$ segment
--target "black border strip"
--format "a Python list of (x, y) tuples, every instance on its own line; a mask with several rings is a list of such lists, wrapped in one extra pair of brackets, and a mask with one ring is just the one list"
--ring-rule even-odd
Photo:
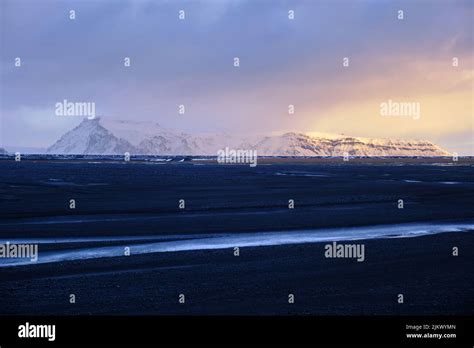
[[(337, 316), (253, 317), (239, 317), (191, 316), (187, 317), (165, 316), (71, 316), (67, 317), (41, 316), (0, 316), (0, 346), (3, 348), (19, 344), (23, 345), (94, 344), (121, 344), (134, 345), (154, 343), (159, 344), (247, 344), (252, 343), (261, 345), (266, 344), (372, 344), (449, 345), (460, 345), (472, 347), (474, 340), (474, 317), (460, 316)], [(18, 338), (18, 326), (26, 323), (35, 324), (56, 324), (56, 340), (50, 343), (46, 338)], [(435, 339), (431, 338), (407, 338), (405, 333), (415, 333), (406, 329), (406, 325), (457, 325), (455, 330), (418, 331), (421, 333), (456, 333), (456, 338)]]

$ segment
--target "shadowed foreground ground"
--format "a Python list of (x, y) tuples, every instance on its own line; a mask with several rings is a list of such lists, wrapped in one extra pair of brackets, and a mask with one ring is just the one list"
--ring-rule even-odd
[[(227, 233), (240, 236), (247, 232), (282, 231), (358, 226), (391, 225), (418, 222), (474, 221), (474, 170), (471, 163), (455, 164), (451, 162), (417, 164), (414, 159), (373, 165), (361, 163), (262, 163), (255, 168), (194, 163), (172, 164), (74, 161), (68, 162), (0, 161), (0, 241), (14, 238), (92, 236), (173, 236), (177, 234)], [(292, 314), (473, 314), (474, 280), (472, 269), (474, 237), (471, 231), (413, 238), (374, 240), (366, 240), (366, 262), (324, 258), (324, 243), (242, 248), (240, 257), (234, 257), (232, 249), (173, 252), (113, 258), (0, 268), (0, 314)], [(40, 251), (77, 247), (86, 248), (94, 245), (55, 242), (40, 247)], [(78, 202), (75, 210), (69, 210), (68, 203), (72, 197)], [(178, 199), (186, 199), (186, 210), (178, 209)], [(179, 293), (186, 294), (186, 304), (178, 304)], [(401, 292), (405, 297), (405, 304), (397, 304), (397, 296)], [(452, 257), (452, 246), (459, 246), (459, 257)], [(295, 304), (288, 304), (288, 293), (295, 294)], [(295, 199), (295, 209), (288, 209), (288, 199)], [(397, 209), (397, 199), (404, 199), (404, 209)], [(69, 304), (69, 294), (76, 294), (76, 304)]]
[[(367, 258), (363, 263), (353, 260), (324, 258), (324, 243), (254, 248), (242, 248), (240, 257), (234, 257), (232, 249), (143, 255), (137, 256), (40, 265), (3, 269), (0, 284), (0, 314), (191, 314), (195, 315), (226, 314), (434, 314), (473, 314), (474, 276), (470, 270), (473, 262), (474, 234), (469, 233), (448, 233), (425, 237), (358, 241), (365, 244)], [(295, 303), (291, 305), (287, 303), (288, 293), (295, 294)], [(451, 255), (453, 246), (459, 246), (460, 253), (457, 258)], [(186, 294), (186, 304), (178, 304), (179, 293)], [(405, 304), (397, 304), (398, 293), (404, 293)], [(68, 304), (70, 293), (76, 294), (76, 304)]]

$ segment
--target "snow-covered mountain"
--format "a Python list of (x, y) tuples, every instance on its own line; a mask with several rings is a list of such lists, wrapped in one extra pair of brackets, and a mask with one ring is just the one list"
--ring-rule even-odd
[(152, 155), (216, 155), (217, 150), (223, 146), (236, 146), (236, 140), (229, 136), (221, 135), (197, 136), (164, 128), (157, 123), (113, 120), (109, 120), (101, 118), (96, 118), (91, 120), (85, 119), (76, 127), (62, 136), (57, 142), (47, 149), (47, 153), (62, 154), (122, 154), (127, 151), (131, 154)]
[(266, 155), (264, 154), (274, 155), (283, 154), (293, 156), (342, 156), (346, 153), (351, 156), (448, 156), (451, 154), (430, 141), (400, 140), (354, 137), (339, 135), (308, 135), (300, 133), (287, 133), (280, 136), (266, 137), (256, 144), (259, 154)]
[(449, 152), (428, 141), (398, 140), (352, 137), (343, 135), (291, 133), (281, 135), (245, 137), (232, 136), (224, 134), (202, 135), (194, 135), (167, 129), (162, 127), (156, 123), (148, 122), (120, 121), (97, 118), (92, 120), (85, 119), (76, 127), (65, 134), (48, 149), (48, 153), (61, 154), (91, 154), (104, 155), (125, 153), (147, 155), (208, 155), (215, 156), (218, 150), (228, 147), (232, 149), (256, 149), (259, 156), (342, 156), (346, 153), (352, 156), (450, 156)]

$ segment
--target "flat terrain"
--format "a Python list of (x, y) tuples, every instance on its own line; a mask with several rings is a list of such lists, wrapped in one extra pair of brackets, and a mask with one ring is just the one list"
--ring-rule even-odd
[[(256, 168), (242, 165), (216, 165), (193, 161), (174, 163), (145, 162), (135, 163), (91, 161), (23, 161), (18, 163), (2, 160), (0, 166), (0, 240), (43, 238), (63, 238), (40, 245), (40, 253), (89, 248), (124, 244), (116, 240), (69, 243), (67, 239), (73, 237), (164, 237), (172, 240), (179, 235), (226, 234), (244, 236), (248, 233), (263, 232), (319, 231), (324, 228), (370, 227), (375, 225), (398, 226), (405, 223), (474, 223), (474, 166), (469, 162), (456, 163), (437, 161), (419, 162), (391, 160), (377, 163), (343, 162), (317, 163), (266, 163), (262, 160)], [(329, 259), (324, 257), (324, 243), (291, 244), (240, 248), (240, 257), (233, 256), (233, 248), (155, 253), (125, 257), (100, 258), (0, 268), (0, 314), (251, 314), (473, 314), (474, 282), (472, 268), (474, 240), (473, 232), (458, 232), (410, 238), (370, 239), (356, 241), (365, 245), (366, 259), (363, 263), (352, 259)], [(178, 304), (178, 297), (182, 292), (186, 297), (186, 304)], [(69, 199), (76, 200), (76, 210), (69, 209)], [(76, 294), (76, 304), (69, 304), (69, 294)], [(405, 304), (396, 303), (400, 293), (405, 295)], [(459, 247), (459, 257), (452, 256), (453, 245)], [(289, 293), (295, 294), (295, 304), (288, 304)], [(185, 199), (185, 209), (178, 209), (179, 199)], [(296, 203), (294, 209), (287, 209), (290, 198)], [(398, 199), (403, 199), (405, 209), (398, 209)]]
[[(426, 237), (357, 241), (365, 244), (366, 259), (363, 263), (352, 259), (324, 259), (324, 243), (252, 248), (242, 248), (239, 257), (233, 256), (233, 249), (149, 254), (130, 257), (100, 259), (27, 266), (3, 269), (0, 284), (0, 308), (2, 314), (68, 314), (195, 315), (246, 315), (295, 314), (342, 315), (383, 314), (387, 315), (474, 314), (474, 275), (472, 271), (474, 236), (473, 232), (440, 234)], [(451, 256), (452, 246), (458, 246), (461, 254), (457, 257)], [(180, 293), (185, 294), (186, 304), (180, 304), (177, 299)], [(69, 304), (69, 294), (76, 294), (76, 304)], [(289, 293), (295, 294), (295, 304), (288, 304)], [(404, 294), (404, 304), (397, 304), (397, 295)]]

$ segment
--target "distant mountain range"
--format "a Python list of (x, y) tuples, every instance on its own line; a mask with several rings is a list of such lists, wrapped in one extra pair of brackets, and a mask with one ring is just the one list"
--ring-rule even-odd
[(91, 120), (84, 119), (78, 126), (64, 134), (60, 139), (47, 149), (48, 154), (87, 154), (104, 155), (123, 154), (127, 152), (138, 155), (208, 155), (215, 156), (218, 150), (228, 147), (232, 149), (256, 149), (259, 156), (342, 156), (346, 153), (351, 156), (450, 156), (449, 152), (429, 141), (365, 138), (342, 135), (322, 134), (308, 134), (291, 132), (280, 135), (242, 137), (224, 134), (203, 135), (189, 134), (164, 128), (156, 123), (148, 122), (122, 121), (99, 118)]

